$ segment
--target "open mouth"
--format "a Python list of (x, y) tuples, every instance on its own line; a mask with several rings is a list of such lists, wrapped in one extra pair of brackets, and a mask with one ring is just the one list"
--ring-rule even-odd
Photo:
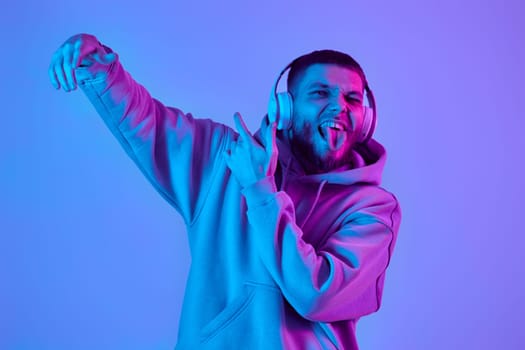
[(347, 135), (347, 128), (345, 124), (339, 121), (330, 120), (328, 121), (324, 121), (318, 126), (318, 130), (322, 137), (327, 143), (330, 149), (335, 150), (340, 148), (343, 144), (346, 139)]
[(324, 129), (328, 128), (332, 129), (336, 131), (346, 131), (346, 129), (347, 129), (345, 124), (339, 121), (333, 120), (326, 120), (328, 121), (323, 121), (319, 126), (319, 128)]

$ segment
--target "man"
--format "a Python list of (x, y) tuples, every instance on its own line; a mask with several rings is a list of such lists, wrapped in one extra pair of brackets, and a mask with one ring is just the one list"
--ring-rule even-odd
[(293, 61), (288, 78), (292, 113), (289, 127), (283, 117), (285, 107), (277, 99), (255, 136), (249, 133), (239, 113), (234, 116), (237, 132), (222, 124), (194, 117), (157, 101), (122, 68), (117, 55), (91, 35), (81, 34), (68, 39), (53, 56), (49, 72), (53, 86), (71, 91), (80, 86), (119, 142), (156, 189), (183, 217), (186, 223), (192, 259), (181, 316), (177, 349), (358, 349), (355, 333), (358, 318), (379, 310), (385, 275), (396, 240), (401, 214), (396, 197), (379, 186), (386, 155), (384, 148), (375, 140), (362, 136), (362, 131), (370, 121), (363, 106), (364, 91), (369, 91), (364, 74), (358, 64), (348, 55), (334, 51), (317, 51)]

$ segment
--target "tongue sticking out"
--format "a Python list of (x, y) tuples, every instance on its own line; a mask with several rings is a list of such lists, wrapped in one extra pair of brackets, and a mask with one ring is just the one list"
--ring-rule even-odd
[(322, 136), (326, 141), (329, 147), (332, 151), (338, 150), (343, 144), (346, 139), (346, 132), (334, 128), (328, 127), (319, 127), (319, 130)]

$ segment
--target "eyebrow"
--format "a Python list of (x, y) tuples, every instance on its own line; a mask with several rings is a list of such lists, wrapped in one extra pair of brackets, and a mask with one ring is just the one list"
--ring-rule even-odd
[[(313, 82), (307, 86), (307, 90), (309, 90), (313, 88), (321, 88), (328, 89), (332, 89), (334, 88), (329, 85), (321, 82)], [(347, 95), (351, 95), (353, 94), (362, 97), (362, 92), (361, 92), (357, 90), (352, 90), (347, 93)]]

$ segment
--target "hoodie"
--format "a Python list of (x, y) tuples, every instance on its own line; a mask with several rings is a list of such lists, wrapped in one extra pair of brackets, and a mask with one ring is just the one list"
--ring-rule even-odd
[[(306, 175), (283, 139), (277, 138), (279, 161), (275, 175), (265, 178), (243, 189), (227, 166), (222, 154), (239, 135), (230, 127), (207, 119), (200, 119), (173, 107), (166, 106), (151, 96), (122, 66), (117, 57), (105, 74), (85, 78), (80, 81), (80, 86), (119, 143), (157, 191), (184, 218), (192, 260), (188, 277), (181, 314), (176, 350), (197, 349), (340, 349), (357, 350), (356, 324), (361, 317), (377, 311), (380, 307), (386, 271), (391, 258), (400, 224), (401, 212), (396, 197), (379, 186), (386, 157), (385, 149), (373, 139), (359, 150), (354, 150), (352, 163), (348, 170), (314, 175)], [(78, 77), (84, 68), (77, 68)]]

